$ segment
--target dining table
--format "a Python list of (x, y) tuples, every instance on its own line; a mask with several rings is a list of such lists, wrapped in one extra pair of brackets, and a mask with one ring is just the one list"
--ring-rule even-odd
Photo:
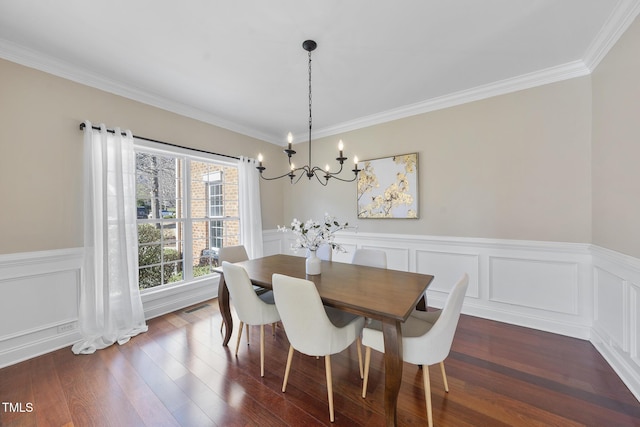
[[(315, 284), (324, 305), (375, 320), (381, 321), (384, 340), (384, 355), (385, 377), (384, 407), (386, 426), (397, 426), (397, 402), (402, 378), (403, 362), (401, 325), (415, 309), (426, 310), (425, 291), (433, 279), (432, 275), (351, 264), (333, 261), (322, 261), (320, 275), (306, 275), (305, 265), (306, 259), (299, 256), (278, 254), (235, 263), (244, 267), (253, 285), (272, 290), (272, 275), (276, 273), (309, 280)], [(233, 321), (230, 308), (229, 294), (221, 266), (214, 270), (220, 274), (218, 297), (219, 305), (225, 328), (223, 346), (227, 345), (233, 331)]]

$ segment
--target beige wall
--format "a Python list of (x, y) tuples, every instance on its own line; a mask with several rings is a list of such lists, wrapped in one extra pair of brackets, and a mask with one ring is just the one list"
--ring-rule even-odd
[(637, 19), (603, 60), (592, 75), (593, 85), (593, 238), (594, 244), (636, 257), (640, 257), (640, 20)]
[[(82, 133), (77, 126), (86, 119), (112, 127), (129, 128), (137, 135), (199, 149), (237, 156), (243, 155), (255, 157), (260, 151), (274, 158), (280, 149), (268, 143), (187, 118), (6, 61), (0, 59), (0, 254), (81, 247), (83, 243), (82, 220)], [(264, 228), (274, 228), (282, 219), (282, 196), (277, 186), (262, 185), (263, 208)]]
[[(592, 243), (640, 258), (640, 174), (636, 159), (640, 158), (640, 79), (640, 23), (636, 21), (591, 75), (399, 120), (313, 141), (314, 164), (334, 163), (337, 140), (344, 139), (346, 156), (367, 159), (413, 152), (419, 153), (420, 218), (416, 220), (356, 220), (355, 183), (331, 182), (327, 188), (304, 179), (294, 187), (283, 181), (262, 183), (263, 227), (270, 230), (293, 219), (318, 218), (327, 211), (359, 227), (359, 231), (394, 233)], [(272, 175), (284, 167), (282, 148), (9, 62), (0, 59), (0, 254), (82, 246), (81, 153), (82, 136), (77, 125), (84, 119), (132, 129), (137, 134), (182, 145), (234, 155), (265, 155)], [(306, 143), (296, 145), (298, 164), (307, 158)]]
[[(413, 152), (419, 153), (419, 183), (420, 211), (418, 220), (388, 220), (380, 219), (356, 220), (356, 183), (331, 182), (325, 189), (314, 182), (301, 182), (285, 191), (285, 219), (318, 217), (327, 210), (354, 225), (361, 231), (375, 232), (574, 242), (591, 242), (591, 177), (590, 136), (591, 102), (590, 77), (583, 77), (416, 116), (343, 134), (314, 142), (314, 157), (321, 166), (331, 161), (338, 139), (343, 138), (349, 158), (355, 153), (361, 159), (370, 159)], [(295, 146), (302, 159), (307, 153), (306, 144)], [(320, 156), (328, 150), (332, 156)]]

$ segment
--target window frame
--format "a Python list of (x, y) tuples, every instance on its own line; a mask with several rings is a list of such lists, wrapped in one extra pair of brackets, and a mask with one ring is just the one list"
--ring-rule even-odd
[[(183, 277), (181, 281), (160, 284), (149, 288), (140, 289), (141, 295), (165, 291), (216, 278), (220, 275), (214, 272), (194, 277), (193, 273), (194, 261), (192, 250), (194, 240), (193, 235), (193, 223), (204, 219), (192, 217), (191, 170), (191, 161), (197, 162), (214, 163), (219, 166), (226, 167), (239, 168), (239, 160), (208, 153), (196, 152), (187, 148), (173, 146), (169, 148), (162, 144), (134, 137), (134, 153), (143, 152), (160, 156), (167, 156), (180, 158), (183, 163), (179, 177), (176, 173), (176, 179), (180, 180), (182, 187), (182, 195), (181, 202), (183, 215), (179, 218), (163, 218), (165, 217), (146, 219), (136, 219), (136, 224), (167, 222), (176, 223), (177, 228), (181, 223), (184, 236), (181, 241), (183, 246), (182, 269)], [(234, 219), (240, 222), (240, 216), (227, 218), (223, 215), (220, 219), (224, 226), (224, 220)], [(207, 188), (206, 199), (209, 204), (209, 189)], [(208, 214), (205, 219), (211, 221), (213, 220)], [(222, 180), (222, 189), (224, 189), (224, 180)]]

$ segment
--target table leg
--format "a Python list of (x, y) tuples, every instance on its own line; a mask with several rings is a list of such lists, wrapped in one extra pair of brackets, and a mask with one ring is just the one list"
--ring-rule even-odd
[(402, 337), (401, 325), (399, 321), (388, 319), (382, 320), (382, 328), (385, 350), (384, 354), (385, 368), (385, 387), (384, 402), (386, 426), (397, 426), (397, 403), (402, 377), (403, 364)]
[(223, 346), (226, 346), (230, 340), (233, 329), (233, 321), (230, 308), (230, 301), (229, 292), (223, 274), (220, 274), (218, 294), (219, 309), (223, 319), (225, 334), (223, 341)]

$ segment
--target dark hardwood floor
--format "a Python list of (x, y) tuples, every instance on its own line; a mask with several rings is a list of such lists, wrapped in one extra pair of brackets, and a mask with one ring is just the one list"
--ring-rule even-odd
[[(216, 300), (210, 300), (203, 308), (190, 312), (183, 310), (148, 321), (150, 330), (122, 346), (116, 345), (92, 355), (74, 356), (68, 347), (0, 370), (0, 426), (8, 426), (281, 426), (286, 425), (303, 426), (330, 425), (329, 419), (323, 360), (295, 354), (286, 394), (280, 391), (288, 347), (285, 332), (279, 327), (274, 338), (267, 327), (265, 377), (259, 377), (259, 327), (251, 327), (251, 346), (242, 343), (238, 358), (234, 357), (235, 333), (230, 348), (221, 346), (220, 317)], [(451, 392), (445, 394), (438, 366), (431, 368), (434, 424), (438, 426), (640, 426), (640, 404), (589, 342), (462, 315), (446, 367)], [(374, 426), (383, 424), (383, 368), (381, 355), (373, 351), (368, 396), (362, 400), (355, 345), (332, 358), (335, 407), (335, 426)], [(405, 364), (399, 400), (399, 425), (427, 425), (421, 372), (416, 366)]]

